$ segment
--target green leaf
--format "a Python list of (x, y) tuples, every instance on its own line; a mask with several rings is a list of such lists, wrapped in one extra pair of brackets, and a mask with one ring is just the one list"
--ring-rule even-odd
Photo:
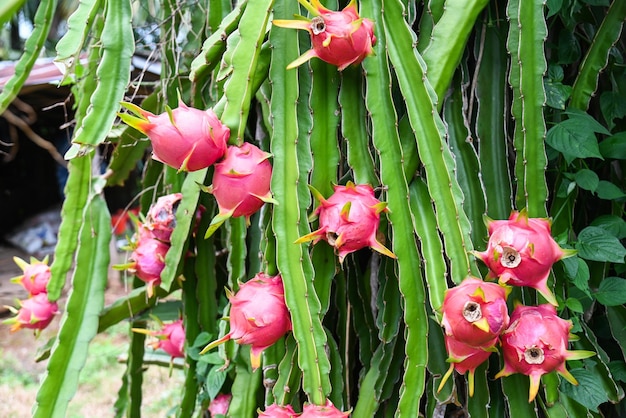
[(582, 0), (582, 2), (592, 6), (609, 6), (610, 2), (609, 0)]
[(606, 277), (600, 284), (598, 288), (594, 293), (594, 295), (598, 301), (600, 303), (606, 306), (617, 306), (626, 303), (626, 280), (618, 277)]
[(600, 142), (599, 147), (601, 153), (605, 158), (620, 159), (626, 159), (626, 132), (620, 132)]
[(581, 303), (578, 299), (574, 298), (568, 298), (566, 301), (566, 306), (572, 311), (578, 313), (583, 313), (584, 311), (583, 307)]
[(590, 226), (582, 230), (578, 236), (578, 241), (575, 246), (578, 251), (578, 255), (583, 258), (589, 260), (605, 262), (624, 263), (624, 256), (626, 256), (626, 250), (619, 240), (600, 227)]
[(611, 361), (608, 365), (611, 372), (611, 373), (615, 379), (616, 380), (626, 383), (626, 363), (623, 361), (615, 360), (617, 361)]
[(589, 409), (597, 412), (600, 404), (608, 401), (608, 397), (602, 388), (602, 382), (596, 375), (585, 369), (580, 368), (578, 369), (571, 370), (571, 373), (579, 383), (579, 385), (575, 386), (564, 380), (561, 385), (561, 392), (578, 402)]
[(615, 126), (614, 119), (626, 116), (626, 99), (619, 91), (605, 91), (600, 97), (600, 107), (605, 120), (610, 130)]
[(597, 174), (593, 171), (588, 169), (582, 169), (575, 173), (574, 179), (578, 186), (584, 190), (595, 191), (598, 186), (599, 182), (599, 178)]
[(589, 284), (590, 274), (589, 268), (587, 264), (584, 260), (579, 257), (569, 257), (561, 260), (564, 264), (566, 273), (576, 287), (585, 293), (590, 296)]
[(558, 42), (557, 55), (558, 53), (558, 64), (570, 64), (576, 61), (580, 58), (581, 54), (581, 49), (580, 44), (578, 40), (571, 31), (564, 30), (559, 33)]
[(598, 185), (596, 191), (597, 195), (600, 199), (609, 200), (615, 200), (620, 199), (626, 197), (626, 195), (618, 186), (611, 182), (603, 180), (601, 180)]
[(572, 88), (571, 86), (565, 85), (560, 82), (546, 79), (544, 80), (544, 84), (546, 96), (546, 104), (551, 107), (557, 109), (565, 109), (565, 103), (569, 98), (571, 94)]
[(614, 215), (603, 215), (594, 219), (590, 224), (592, 226), (596, 226), (601, 228), (605, 230), (617, 238), (620, 239), (626, 238), (626, 221), (621, 217)]
[(599, 149), (597, 140), (593, 130), (585, 121), (579, 118), (571, 118), (557, 124), (549, 130), (546, 137), (546, 141), (549, 145), (563, 154), (568, 163), (577, 158), (586, 158), (593, 157), (602, 159)]

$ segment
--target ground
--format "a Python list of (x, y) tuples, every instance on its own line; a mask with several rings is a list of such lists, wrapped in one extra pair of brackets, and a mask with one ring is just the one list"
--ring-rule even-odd
[[(35, 362), (37, 352), (58, 329), (61, 316), (57, 316), (47, 329), (36, 338), (31, 330), (26, 330), (10, 333), (8, 325), (0, 324), (0, 406), (0, 417), (25, 418), (31, 416), (31, 409), (35, 402), (39, 382), (46, 372), (46, 362)], [(126, 366), (118, 361), (126, 353), (128, 345), (128, 324), (121, 323), (100, 334), (92, 341), (87, 361), (80, 377), (80, 386), (74, 398), (69, 405), (67, 418), (100, 417), (114, 417), (113, 408)], [(172, 370), (171, 377), (169, 368), (150, 365), (144, 378), (144, 407), (142, 411), (142, 417), (165, 417), (175, 407), (180, 395), (180, 388), (184, 379), (181, 370)], [(14, 254), (28, 260), (27, 256), (15, 249), (5, 247), (0, 249), (0, 304), (13, 304), (11, 297), (22, 297), (18, 291), (20, 286), (9, 283), (9, 278), (20, 274), (20, 269), (10, 263)], [(115, 281), (111, 281), (106, 294), (106, 302), (109, 303), (126, 293), (124, 287)], [(65, 304), (63, 299), (59, 305)]]

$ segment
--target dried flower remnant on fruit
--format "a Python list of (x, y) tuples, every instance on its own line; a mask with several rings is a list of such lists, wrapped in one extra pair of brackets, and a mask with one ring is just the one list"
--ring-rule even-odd
[(368, 56), (373, 54), (373, 47), (376, 43), (376, 38), (374, 34), (374, 23), (370, 20), (359, 16), (355, 0), (352, 0), (342, 11), (333, 11), (323, 6), (319, 0), (298, 0), (314, 17), (311, 19), (301, 18), (297, 20), (274, 20), (273, 24), (280, 27), (305, 30), (309, 32), (311, 38), (312, 48), (288, 65), (288, 69), (294, 68), (314, 57), (318, 58), (330, 64), (337, 66), (340, 71), (351, 65), (356, 65)]

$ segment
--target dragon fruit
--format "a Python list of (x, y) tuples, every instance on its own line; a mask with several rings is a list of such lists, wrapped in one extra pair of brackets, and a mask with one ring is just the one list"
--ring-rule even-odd
[(218, 416), (226, 416), (232, 398), (232, 394), (218, 394), (210, 403), (208, 409), (211, 418), (214, 418)]
[(32, 296), (47, 292), (46, 288), (51, 276), (50, 268), (48, 265), (48, 258), (47, 255), (41, 262), (32, 257), (30, 264), (18, 257), (13, 258), (14, 262), (23, 270), (23, 275), (15, 277), (11, 279), (12, 282), (21, 284), (31, 297)]
[(264, 273), (259, 273), (253, 278), (241, 285), (239, 291), (234, 295), (229, 292), (228, 296), (231, 304), (230, 315), (230, 332), (220, 339), (212, 342), (203, 349), (201, 354), (205, 353), (220, 344), (231, 339), (240, 344), (247, 344), (251, 346), (251, 366), (256, 370), (260, 365), (260, 356), (263, 350), (273, 344), (292, 328), (289, 312), (285, 303), (282, 276), (270, 276)]
[(225, 152), (230, 133), (230, 129), (220, 122), (213, 110), (209, 109), (205, 111), (189, 107), (180, 100), (179, 107), (173, 110), (168, 107), (166, 112), (159, 115), (155, 115), (131, 103), (123, 102), (123, 106), (137, 116), (126, 113), (118, 115), (125, 123), (148, 136), (152, 143), (153, 153), (153, 158), (181, 171), (194, 171), (206, 168), (220, 159)]
[(149, 234), (140, 232), (138, 241), (135, 248), (130, 257), (130, 263), (121, 267), (126, 267), (129, 271), (147, 284), (147, 293), (149, 297), (152, 297), (155, 287), (161, 284), (161, 273), (165, 266), (165, 257), (170, 247), (168, 244), (153, 238)]
[(314, 214), (319, 217), (319, 229), (298, 239), (295, 243), (301, 243), (313, 240), (315, 244), (321, 240), (325, 240), (329, 245), (333, 246), (338, 254), (341, 263), (346, 255), (368, 246), (380, 253), (396, 259), (394, 254), (380, 243), (377, 239), (377, 232), (380, 220), (380, 213), (386, 211), (386, 204), (375, 198), (373, 188), (368, 184), (356, 185), (349, 181), (346, 186), (334, 186), (334, 194), (326, 199), (311, 186), (311, 190), (320, 203)]
[(293, 409), (291, 405), (282, 406), (277, 404), (273, 404), (269, 406), (263, 411), (259, 412), (258, 418), (294, 418), (298, 416), (298, 415)]
[(300, 418), (338, 418), (347, 417), (351, 414), (348, 412), (343, 412), (338, 410), (328, 399), (326, 405), (323, 406), (311, 404), (304, 404), (302, 415), (301, 413)]
[(170, 238), (173, 230), (176, 225), (176, 210), (182, 199), (182, 193), (174, 193), (159, 197), (156, 202), (152, 205), (148, 211), (143, 227), (150, 231), (153, 237), (164, 242), (170, 242)]
[(495, 283), (489, 283), (473, 277), (468, 277), (458, 285), (446, 291), (442, 308), (443, 314), (442, 323), (447, 334), (462, 343), (474, 347), (481, 347), (485, 349), (494, 345), (499, 335), (509, 325), (509, 317), (507, 309), (506, 300), (508, 289)]
[(475, 252), (476, 256), (480, 258), (490, 269), (489, 277), (498, 278), (500, 282), (518, 286), (527, 286), (535, 289), (550, 303), (557, 307), (558, 303), (546, 284), (552, 265), (558, 260), (573, 255), (575, 251), (561, 249), (551, 236), (551, 225), (549, 219), (537, 218), (529, 218), (526, 211), (517, 212), (513, 211), (508, 220), (490, 220), (488, 224), (489, 240), (487, 249), (483, 252)]
[(215, 171), (213, 175), (213, 183), (209, 190), (216, 198), (219, 208), (219, 213), (212, 221), (206, 234), (208, 238), (227, 218), (244, 216), (248, 223), (251, 215), (260, 209), (263, 204), (268, 202), (276, 203), (272, 198), (270, 187), (272, 167), (268, 159), (272, 156), (250, 143), (244, 143), (240, 147), (234, 146), (228, 147), (223, 160), (215, 165)]
[(16, 316), (7, 320), (3, 321), (3, 323), (12, 325), (9, 331), (14, 332), (23, 328), (33, 329), (37, 331), (42, 330), (50, 324), (56, 314), (59, 313), (57, 303), (49, 301), (47, 293), (40, 293), (20, 302), (20, 309), (10, 308), (13, 313), (17, 314)]
[(184, 352), (185, 332), (182, 319), (167, 324), (163, 324), (161, 330), (150, 332), (150, 335), (157, 338), (157, 341), (152, 344), (152, 348), (156, 350), (161, 349), (174, 358), (180, 357), (184, 357)]
[(487, 360), (491, 353), (496, 351), (495, 345), (497, 341), (497, 336), (493, 341), (491, 345), (485, 345), (488, 347), (474, 347), (458, 341), (449, 335), (445, 335), (444, 338), (448, 357), (447, 361), (450, 363), (450, 367), (442, 379), (438, 388), (438, 392), (442, 389), (454, 370), (461, 374), (469, 372), (468, 377), (469, 397), (473, 396), (474, 392), (474, 374), (477, 367)]
[(311, 19), (301, 18), (297, 20), (274, 20), (273, 24), (280, 27), (307, 30), (311, 36), (312, 48), (288, 65), (288, 69), (295, 68), (312, 58), (317, 57), (330, 64), (337, 66), (340, 71), (353, 64), (358, 64), (369, 55), (373, 54), (373, 46), (377, 42), (374, 33), (374, 23), (370, 20), (359, 16), (355, 0), (351, 0), (349, 4), (341, 11), (333, 11), (326, 8), (317, 0), (300, 0), (301, 4), (315, 17)]
[(496, 378), (510, 375), (514, 373), (520, 373), (530, 377), (529, 403), (535, 398), (538, 392), (541, 376), (552, 371), (556, 371), (572, 384), (577, 385), (577, 381), (566, 368), (565, 360), (583, 359), (592, 356), (594, 352), (582, 350), (567, 351), (569, 333), (572, 327), (572, 323), (557, 316), (555, 307), (549, 304), (545, 304), (537, 306), (519, 306), (515, 308), (511, 316), (511, 325), (501, 334), (501, 342), (504, 361), (504, 368), (497, 374)]

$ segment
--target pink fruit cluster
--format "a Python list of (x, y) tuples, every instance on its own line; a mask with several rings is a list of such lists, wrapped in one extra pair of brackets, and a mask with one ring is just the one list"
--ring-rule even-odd
[(322, 239), (335, 248), (341, 263), (347, 254), (368, 246), (382, 254), (395, 258), (394, 254), (378, 241), (377, 234), (380, 221), (380, 213), (386, 211), (386, 204), (375, 198), (373, 189), (370, 185), (364, 184), (356, 185), (350, 181), (346, 186), (335, 185), (333, 195), (326, 199), (311, 186), (311, 189), (319, 202), (318, 206), (314, 213), (319, 219), (319, 229), (298, 239), (295, 243), (301, 243), (313, 240), (315, 244)]
[(343, 412), (339, 410), (328, 400), (325, 405), (304, 404), (303, 411), (301, 414), (296, 413), (290, 405), (282, 406), (274, 404), (267, 407), (264, 411), (259, 413), (258, 417), (261, 418), (344, 418), (349, 416), (350, 412)]
[(260, 365), (260, 357), (263, 350), (272, 345), (286, 333), (291, 330), (291, 319), (285, 302), (283, 282), (281, 275), (271, 276), (264, 273), (259, 273), (253, 278), (241, 285), (239, 291), (234, 294), (227, 292), (231, 304), (230, 315), (230, 332), (223, 337), (211, 343), (204, 348), (201, 353), (205, 353), (218, 345), (231, 339), (241, 345), (250, 345), (251, 366), (256, 370)]
[(319, 0), (300, 0), (300, 2), (314, 17), (310, 19), (303, 18), (296, 20), (274, 20), (273, 24), (280, 27), (307, 30), (311, 37), (312, 48), (288, 65), (288, 69), (294, 68), (314, 57), (318, 58), (337, 67), (340, 71), (351, 65), (360, 63), (369, 55), (373, 54), (373, 46), (377, 42), (374, 33), (374, 23), (370, 20), (359, 16), (355, 0), (352, 0), (342, 11), (333, 11), (323, 6)]
[[(442, 324), (445, 329), (445, 341), (451, 367), (443, 378), (439, 390), (451, 374), (453, 369), (462, 374), (469, 371), (469, 394), (473, 395), (473, 375), (476, 368), (486, 360), (499, 343), (504, 359), (504, 367), (495, 377), (500, 377), (519, 372), (530, 377), (529, 403), (537, 396), (541, 376), (555, 370), (573, 384), (578, 384), (565, 367), (566, 360), (587, 358), (595, 353), (588, 351), (568, 351), (568, 337), (572, 326), (571, 322), (558, 317), (555, 306), (559, 304), (548, 288), (547, 281), (553, 263), (565, 257), (572, 255), (573, 251), (561, 249), (551, 236), (549, 219), (529, 218), (525, 211), (519, 212), (513, 211), (508, 220), (488, 221), (489, 242), (486, 251), (474, 253), (490, 268), (489, 277), (499, 279), (500, 285), (484, 282), (475, 278), (468, 278), (454, 288), (448, 290), (444, 298)], [(517, 306), (509, 318), (506, 308), (504, 284), (535, 288), (550, 303), (537, 306)]]
[(3, 323), (12, 325), (9, 331), (14, 332), (23, 328), (32, 329), (38, 332), (48, 326), (58, 312), (58, 303), (48, 300), (47, 286), (51, 276), (51, 273), (47, 257), (41, 261), (31, 258), (30, 264), (18, 257), (14, 257), (15, 263), (23, 270), (23, 274), (12, 279), (12, 281), (23, 286), (28, 293), (28, 298), (24, 300), (18, 301), (19, 306), (19, 310), (12, 307), (8, 308), (17, 316), (3, 321)]
[(215, 418), (218, 416), (226, 416), (229, 408), (231, 399), (232, 399), (232, 395), (228, 394), (218, 394), (210, 403), (208, 409), (211, 418)]
[[(215, 165), (212, 185), (208, 189), (215, 197), (220, 211), (213, 219), (205, 237), (209, 236), (230, 217), (245, 217), (247, 221), (266, 202), (274, 203), (270, 190), (272, 167), (269, 161), (271, 155), (248, 143), (244, 143), (240, 146), (227, 146), (230, 135), (229, 127), (224, 126), (211, 109), (204, 111), (188, 107), (181, 101), (178, 108), (173, 110), (168, 108), (166, 112), (157, 116), (131, 103), (123, 102), (122, 105), (137, 116), (126, 113), (118, 115), (125, 123), (147, 135), (152, 144), (153, 158), (181, 171), (196, 171)], [(164, 241), (169, 240), (156, 237)]]

